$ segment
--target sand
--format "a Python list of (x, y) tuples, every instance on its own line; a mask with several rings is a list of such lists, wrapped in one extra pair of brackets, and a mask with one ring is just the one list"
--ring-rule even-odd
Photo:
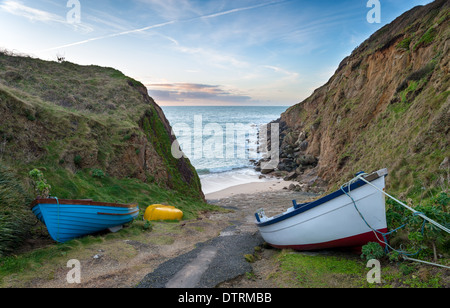
[(286, 190), (292, 184), (299, 184), (296, 182), (285, 181), (281, 179), (274, 179), (269, 181), (261, 182), (256, 182), (244, 184), (239, 185), (227, 188), (223, 190), (207, 194), (205, 196), (207, 200), (215, 200), (222, 199), (244, 194), (247, 195), (251, 195), (269, 192), (274, 192)]

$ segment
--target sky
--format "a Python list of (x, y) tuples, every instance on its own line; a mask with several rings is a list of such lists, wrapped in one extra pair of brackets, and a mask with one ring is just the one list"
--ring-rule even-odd
[[(311, 95), (315, 89), (325, 84), (334, 73), (340, 62), (373, 33), (413, 7), (433, 2), (429, 0), (317, 0), (101, 0), (0, 0), (0, 48), (42, 59), (56, 61), (57, 56), (63, 56), (68, 61), (82, 65), (96, 65), (116, 68), (125, 74), (143, 83), (157, 103), (162, 106), (197, 105), (293, 106)], [(374, 16), (372, 10), (378, 7), (379, 2), (380, 23), (370, 23), (366, 15)]]

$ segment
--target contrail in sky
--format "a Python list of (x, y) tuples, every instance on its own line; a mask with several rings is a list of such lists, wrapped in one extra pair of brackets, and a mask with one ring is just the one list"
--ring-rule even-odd
[(162, 27), (167, 25), (176, 23), (176, 21), (171, 21), (169, 22), (163, 23), (146, 27), (138, 29), (130, 30), (103, 36), (89, 39), (77, 42), (64, 45), (47, 49), (39, 51), (39, 52), (43, 52), (55, 50), (84, 44), (94, 41), (110, 38), (129, 34), (141, 32), (152, 29)]
[(279, 1), (272, 1), (274, 2), (260, 4), (258, 5), (241, 8), (238, 8), (221, 12), (203, 16), (195, 18), (193, 19), (204, 19), (217, 17), (234, 13), (243, 11), (248, 10), (254, 9), (271, 5), (276, 4), (281, 2)]
[(44, 52), (51, 51), (59, 49), (71, 47), (84, 44), (91, 42), (125, 35), (142, 32), (152, 29), (159, 28), (172, 24), (180, 22), (188, 22), (201, 19), (215, 18), (216, 17), (227, 15), (243, 11), (250, 10), (272, 5), (281, 3), (287, 1), (274, 1), (266, 3), (247, 7), (233, 9), (221, 12), (195, 17), (191, 19), (181, 20), (176, 20), (158, 24), (137, 29), (129, 30), (121, 32), (93, 38), (64, 45), (43, 50), (37, 52)]

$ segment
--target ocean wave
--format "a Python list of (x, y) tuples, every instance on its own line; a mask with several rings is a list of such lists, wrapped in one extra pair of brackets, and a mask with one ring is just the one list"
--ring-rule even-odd
[(232, 170), (227, 172), (204, 174), (206, 175), (200, 175), (200, 179), (202, 184), (203, 193), (208, 194), (226, 189), (235, 186), (246, 184), (249, 183), (264, 182), (268, 179), (260, 177), (260, 173), (256, 172), (253, 168), (241, 168), (243, 169)]
[(205, 175), (212, 174), (223, 173), (245, 169), (251, 168), (252, 167), (250, 164), (248, 165), (231, 166), (223, 167), (210, 168), (198, 169), (196, 170), (199, 175)]

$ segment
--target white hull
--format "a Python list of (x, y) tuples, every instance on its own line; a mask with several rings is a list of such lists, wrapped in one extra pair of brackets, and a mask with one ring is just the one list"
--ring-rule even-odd
[[(361, 246), (370, 241), (378, 242), (377, 237), (369, 226), (384, 233), (387, 229), (384, 194), (367, 184), (351, 190), (349, 194), (353, 197), (359, 210), (366, 221), (362, 219), (355, 207), (353, 201), (346, 194), (338, 192), (298, 209), (291, 208), (283, 214), (272, 218), (260, 217), (258, 227), (264, 240), (271, 245), (280, 248), (291, 248), (301, 250), (310, 250), (335, 247), (344, 247)], [(370, 183), (381, 189), (385, 187), (384, 174)], [(377, 236), (383, 241), (382, 235)]]

